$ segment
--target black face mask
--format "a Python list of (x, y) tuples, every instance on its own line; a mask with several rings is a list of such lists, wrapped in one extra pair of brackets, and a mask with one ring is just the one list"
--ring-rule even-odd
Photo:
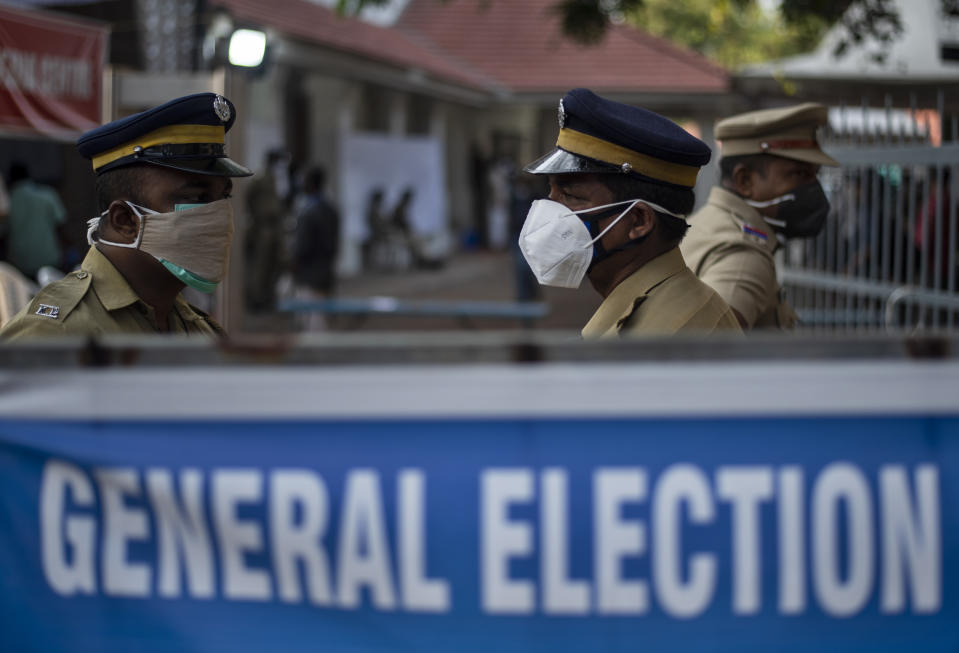
[(746, 203), (756, 208), (763, 208), (778, 205), (777, 218), (764, 218), (777, 232), (787, 238), (809, 238), (817, 236), (822, 230), (830, 209), (830, 204), (819, 181), (815, 181), (796, 188), (790, 192), (771, 200), (758, 202), (745, 199)]

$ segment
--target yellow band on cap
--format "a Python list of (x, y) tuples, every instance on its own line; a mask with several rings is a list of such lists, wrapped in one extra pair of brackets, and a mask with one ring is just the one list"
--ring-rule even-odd
[(135, 147), (146, 148), (158, 145), (177, 144), (210, 143), (225, 144), (225, 130), (223, 126), (207, 125), (171, 125), (156, 130), (125, 144), (112, 149), (93, 157), (92, 162), (95, 171), (112, 162), (135, 153)]
[(673, 163), (637, 152), (581, 132), (566, 128), (561, 128), (556, 145), (567, 151), (619, 167), (628, 163), (632, 171), (654, 179), (686, 187), (695, 187), (699, 167)]

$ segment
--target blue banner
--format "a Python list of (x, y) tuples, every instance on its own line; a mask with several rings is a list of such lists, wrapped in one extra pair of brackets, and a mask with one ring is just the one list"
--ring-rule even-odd
[(735, 650), (770, 646), (782, 651), (899, 650), (956, 651), (959, 640), (959, 416), (805, 417), (562, 419), (549, 418), (322, 420), (8, 420), (0, 422), (0, 651), (536, 651)]

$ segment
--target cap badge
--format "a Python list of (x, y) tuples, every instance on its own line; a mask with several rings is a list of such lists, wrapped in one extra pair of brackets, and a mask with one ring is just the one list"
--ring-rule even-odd
[(213, 110), (222, 122), (228, 122), (232, 116), (231, 110), (229, 105), (225, 98), (219, 95), (216, 95), (213, 104)]
[(562, 99), (560, 99), (558, 107), (558, 121), (560, 129), (563, 129), (565, 126), (567, 117), (564, 105)]

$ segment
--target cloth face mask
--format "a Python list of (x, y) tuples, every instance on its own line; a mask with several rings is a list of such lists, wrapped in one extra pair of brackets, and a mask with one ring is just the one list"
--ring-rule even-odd
[[(638, 199), (628, 200), (577, 211), (572, 211), (563, 204), (547, 199), (533, 201), (519, 237), (519, 244), (522, 254), (541, 285), (571, 288), (578, 288), (596, 254), (593, 246), (624, 216), (640, 201), (655, 210), (681, 219), (685, 218), (653, 203)], [(629, 205), (608, 225), (594, 237), (579, 215), (623, 205)]]
[(202, 292), (211, 293), (225, 276), (229, 260), (229, 253), (234, 231), (232, 203), (227, 199), (204, 204), (177, 204), (173, 212), (161, 213), (126, 201), (133, 212), (139, 218), (140, 224), (136, 240), (132, 243), (118, 243), (99, 239), (97, 233), (101, 219), (106, 212), (88, 221), (87, 241), (92, 245), (97, 242), (114, 246), (141, 250), (148, 253), (161, 262), (167, 270), (187, 285)]
[(747, 204), (756, 208), (763, 208), (779, 205), (776, 218), (763, 217), (777, 232), (788, 238), (808, 238), (816, 236), (821, 232), (830, 209), (830, 204), (821, 185), (817, 180), (799, 187), (790, 192), (767, 201), (759, 201), (745, 200)]

